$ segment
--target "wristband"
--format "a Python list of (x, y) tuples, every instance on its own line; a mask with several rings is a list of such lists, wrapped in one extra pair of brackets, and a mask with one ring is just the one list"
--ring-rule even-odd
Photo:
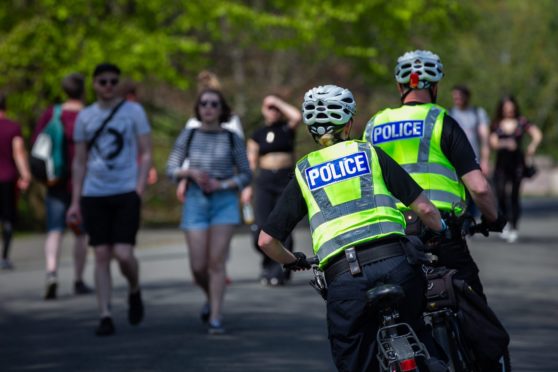
[(448, 228), (446, 223), (444, 219), (443, 218), (439, 221), (441, 222), (442, 229), (441, 227), (440, 233), (442, 233), (446, 231), (447, 229)]

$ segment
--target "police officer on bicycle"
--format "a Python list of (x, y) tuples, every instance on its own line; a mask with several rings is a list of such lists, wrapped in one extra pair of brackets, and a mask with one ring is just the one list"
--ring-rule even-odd
[(357, 103), (350, 91), (332, 84), (311, 89), (304, 95), (303, 119), (313, 137), (323, 148), (308, 154), (296, 163), (295, 176), (287, 186), (263, 228), (259, 238), (259, 246), (269, 257), (291, 269), (298, 270), (311, 268), (302, 252), (290, 252), (280, 244), (307, 213), (309, 219), (314, 252), (320, 260), (319, 267), (324, 271), (327, 284), (327, 319), (331, 349), (336, 366), (341, 371), (377, 371), (376, 346), (377, 318), (367, 303), (366, 292), (375, 285), (392, 283), (402, 286), (406, 296), (399, 308), (401, 320), (411, 325), (428, 347), (428, 334), (421, 319), (424, 303), (425, 281), (418, 267), (406, 252), (410, 248), (405, 236), (405, 219), (396, 207), (395, 197), (412, 209), (429, 229), (440, 234), (446, 227), (438, 211), (408, 174), (381, 150), (363, 141), (348, 140)]
[[(404, 168), (423, 189), (428, 197), (440, 211), (447, 222), (450, 234), (446, 234), (446, 239), (438, 240), (432, 250), (438, 258), (438, 265), (458, 270), (455, 277), (466, 281), (477, 293), (486, 299), (478, 274), (479, 270), (470, 254), (466, 241), (462, 236), (462, 224), (466, 217), (464, 209), (467, 191), (482, 213), (481, 220), (488, 231), (501, 232), (506, 222), (505, 218), (498, 212), (497, 203), (488, 182), (481, 171), (477, 158), (464, 132), (455, 120), (449, 116), (444, 108), (435, 104), (438, 90), (438, 83), (444, 75), (442, 63), (437, 55), (429, 51), (415, 50), (406, 53), (398, 59), (395, 69), (395, 77), (403, 106), (399, 108), (382, 110), (370, 119), (364, 133), (364, 140), (382, 149)], [(424, 235), (419, 222), (413, 223), (415, 216), (402, 204), (398, 203), (398, 208), (406, 213), (408, 234)]]

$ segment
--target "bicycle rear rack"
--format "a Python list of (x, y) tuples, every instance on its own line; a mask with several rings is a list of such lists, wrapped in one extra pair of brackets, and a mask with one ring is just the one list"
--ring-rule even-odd
[(430, 357), (425, 347), (419, 340), (412, 328), (406, 323), (398, 323), (380, 328), (377, 335), (378, 352), (377, 357), (380, 364), (384, 370), (389, 371), (391, 366), (395, 363), (399, 363), (406, 360), (418, 358), (422, 358), (427, 361)]

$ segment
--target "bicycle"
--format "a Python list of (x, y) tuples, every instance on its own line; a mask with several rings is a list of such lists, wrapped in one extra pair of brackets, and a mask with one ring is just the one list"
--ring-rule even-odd
[[(368, 304), (374, 308), (379, 318), (380, 324), (376, 337), (378, 347), (377, 358), (381, 372), (409, 372), (430, 371), (427, 366), (430, 355), (425, 347), (409, 324), (398, 321), (399, 316), (397, 305), (405, 296), (403, 289), (398, 285), (381, 283), (367, 291)], [(312, 267), (314, 272), (314, 277), (309, 284), (316, 289), (322, 298), (326, 299), (327, 288), (323, 272), (318, 269), (319, 258), (311, 257), (306, 260)]]
[[(427, 306), (423, 317), (426, 323), (432, 327), (432, 335), (447, 357), (447, 366), (450, 372), (480, 372), (481, 370), (475, 355), (473, 346), (464, 334), (462, 327), (462, 323), (459, 306), (454, 287), (453, 276), (456, 272), (445, 267), (439, 267), (425, 266), (425, 272), (428, 281)], [(490, 234), (482, 223), (478, 224), (472, 219), (467, 219), (463, 223), (461, 231), (463, 237), (480, 233), (486, 237)], [(500, 360), (500, 372), (506, 372), (511, 371), (511, 365), (507, 348)]]

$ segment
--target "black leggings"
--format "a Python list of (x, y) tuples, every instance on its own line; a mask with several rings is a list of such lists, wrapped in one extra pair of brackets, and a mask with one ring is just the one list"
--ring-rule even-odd
[(522, 168), (517, 168), (515, 169), (496, 169), (494, 173), (494, 183), (498, 200), (499, 206), (505, 216), (510, 223), (513, 229), (517, 229), (521, 212), (520, 199), (520, 189), (522, 178)]
[(8, 259), (10, 247), (12, 239), (13, 228), (16, 218), (16, 186), (15, 182), (0, 182), (0, 223), (2, 226), (2, 259)]
[[(255, 214), (255, 225), (252, 229), (254, 236), (254, 246), (258, 252), (263, 254), (262, 265), (262, 270), (269, 270), (271, 267), (279, 265), (264, 254), (259, 248), (257, 243), (259, 234), (268, 217), (275, 206), (282, 192), (290, 180), (291, 168), (274, 171), (260, 169), (255, 180), (255, 200), (254, 204)], [(290, 235), (283, 243), (286, 248), (292, 251), (293, 247), (293, 242), (292, 235)]]

